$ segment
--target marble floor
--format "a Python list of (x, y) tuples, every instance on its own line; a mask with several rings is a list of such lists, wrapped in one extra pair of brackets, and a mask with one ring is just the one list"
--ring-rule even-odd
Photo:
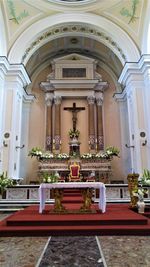
[[(103, 236), (101, 237), (97, 237), (100, 243), (101, 254), (104, 258), (104, 265), (101, 266), (108, 267), (150, 267), (150, 236), (140, 236), (142, 237), (134, 236)], [(0, 237), (0, 267), (38, 267), (48, 243), (49, 239), (48, 237)], [(70, 256), (74, 253), (74, 242), (71, 242), (70, 248), (70, 252), (64, 257), (69, 260)], [(88, 265), (83, 264), (83, 265), (76, 263), (75, 266), (82, 267), (91, 267), (91, 263)], [(84, 245), (82, 255), (88, 255), (88, 246), (86, 250)], [(4, 213), (0, 213), (0, 221), (9, 214)], [(60, 261), (60, 265), (44, 265), (41, 267), (46, 267), (50, 266), (54, 267), (56, 266), (63, 267)], [(55, 256), (58, 259), (60, 253), (58, 249), (58, 257), (56, 252)], [(64, 267), (70, 267), (69, 263)], [(101, 265), (97, 265), (96, 267)]]

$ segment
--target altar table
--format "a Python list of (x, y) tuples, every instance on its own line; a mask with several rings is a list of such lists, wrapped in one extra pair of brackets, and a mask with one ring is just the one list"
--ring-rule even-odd
[(101, 209), (103, 214), (106, 210), (106, 189), (104, 184), (100, 182), (68, 182), (64, 183), (58, 182), (60, 183), (42, 183), (39, 188), (39, 197), (40, 199), (39, 214), (40, 212), (41, 214), (45, 207), (46, 195), (46, 189), (56, 189), (75, 188), (73, 189), (82, 188), (90, 188), (99, 189), (99, 209)]

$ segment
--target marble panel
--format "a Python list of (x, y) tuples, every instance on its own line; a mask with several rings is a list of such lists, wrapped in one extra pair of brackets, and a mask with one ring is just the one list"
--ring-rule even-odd
[(11, 199), (12, 200), (20, 199), (23, 200), (27, 199), (27, 194), (28, 188), (20, 188), (14, 187), (16, 188), (7, 188), (6, 193), (6, 199), (9, 200)]

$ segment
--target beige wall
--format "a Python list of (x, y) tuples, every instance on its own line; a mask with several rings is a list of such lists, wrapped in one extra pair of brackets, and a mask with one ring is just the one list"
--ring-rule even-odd
[(72, 113), (68, 111), (64, 111), (64, 107), (72, 107), (73, 103), (74, 102), (75, 102), (77, 107), (85, 107), (85, 110), (78, 112), (77, 117), (77, 128), (80, 132), (79, 141), (81, 142), (80, 149), (81, 154), (87, 152), (88, 152), (88, 109), (87, 100), (85, 99), (65, 99), (62, 101), (61, 112), (61, 132), (62, 148), (62, 152), (70, 153), (69, 152), (69, 148), (68, 143), (70, 139), (68, 134), (69, 130), (73, 128), (72, 121)]
[[(102, 70), (100, 70), (104, 81), (108, 81), (109, 85), (109, 88), (105, 90), (104, 95), (103, 112), (104, 140), (104, 144), (105, 148), (108, 146), (115, 146), (121, 149), (120, 124), (120, 120), (118, 103), (114, 100), (113, 95), (115, 92), (115, 86), (111, 79), (109, 75)], [(68, 111), (64, 111), (64, 107), (68, 107), (72, 106), (73, 102), (76, 102), (77, 107), (85, 107), (85, 110), (79, 112), (77, 116), (78, 119), (77, 124), (77, 128), (80, 132), (79, 142), (81, 142), (80, 153), (90, 152), (88, 150), (88, 105), (86, 99), (70, 99), (62, 99), (61, 112), (61, 139), (62, 143), (61, 152), (69, 153), (69, 144), (68, 146), (69, 139), (68, 132), (71, 127), (72, 129), (72, 113)], [(39, 87), (39, 82), (46, 80), (46, 77), (49, 72), (48, 68), (40, 74), (37, 79), (33, 89), (33, 93), (36, 96), (36, 100), (32, 103), (30, 115), (29, 136), (29, 150), (33, 147), (37, 146), (44, 149), (45, 145), (45, 131), (46, 127), (45, 122), (45, 106), (44, 93)], [(122, 172), (122, 168), (123, 164), (120, 152), (120, 158), (114, 158), (112, 162), (113, 175), (112, 180), (122, 180), (125, 178)], [(38, 163), (35, 159), (28, 158), (28, 180), (37, 180)]]
[(126, 175), (122, 173), (122, 169), (123, 163), (121, 157), (121, 137), (120, 122), (120, 118), (118, 102), (114, 100), (113, 96), (116, 91), (115, 85), (114, 84), (110, 76), (101, 69), (99, 69), (99, 70), (102, 75), (103, 80), (108, 82), (109, 86), (108, 89), (105, 90), (104, 95), (103, 113), (104, 129), (104, 147), (110, 146), (114, 146), (120, 149), (120, 158), (115, 157), (112, 161), (112, 167), (113, 173), (112, 180), (122, 180), (126, 179)]

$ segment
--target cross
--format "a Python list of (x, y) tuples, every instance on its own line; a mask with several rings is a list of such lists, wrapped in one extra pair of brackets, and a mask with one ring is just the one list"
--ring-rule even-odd
[(85, 110), (85, 107), (76, 107), (76, 103), (73, 103), (73, 107), (65, 107), (64, 110), (67, 110), (72, 112), (72, 116), (73, 126), (73, 130), (76, 131), (77, 116), (77, 112), (82, 111), (80, 110)]

